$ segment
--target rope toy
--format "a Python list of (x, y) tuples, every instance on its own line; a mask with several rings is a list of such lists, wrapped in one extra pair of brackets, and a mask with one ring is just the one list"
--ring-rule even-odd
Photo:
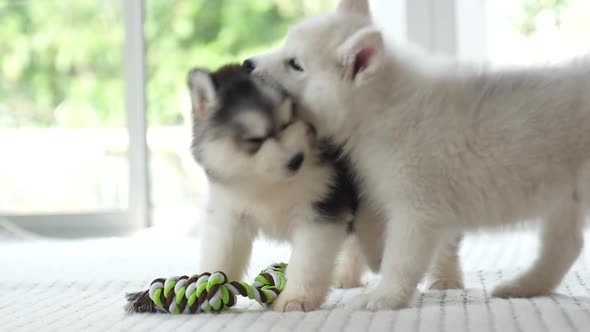
[(127, 312), (138, 312), (182, 314), (217, 312), (235, 305), (237, 301), (237, 296), (240, 295), (256, 301), (263, 305), (270, 305), (284, 289), (286, 284), (285, 275), (287, 264), (279, 263), (270, 266), (263, 270), (256, 277), (254, 282), (250, 285), (244, 282), (228, 281), (226, 275), (222, 272), (196, 274), (190, 277), (186, 276), (163, 278), (159, 278), (152, 281), (148, 290), (134, 293), (127, 293), (126, 297), (128, 302), (125, 308)]

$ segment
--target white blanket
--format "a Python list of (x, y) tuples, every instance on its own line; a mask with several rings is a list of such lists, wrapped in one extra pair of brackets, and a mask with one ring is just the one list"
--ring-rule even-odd
[[(527, 331), (590, 331), (590, 248), (586, 250), (553, 296), (539, 298), (503, 300), (489, 297), (490, 290), (500, 280), (514, 275), (530, 264), (536, 253), (536, 239), (532, 234), (520, 233), (511, 235), (476, 235), (467, 237), (461, 250), (461, 257), (464, 268), (467, 290), (417, 293), (411, 308), (398, 311), (364, 312), (349, 311), (342, 306), (355, 295), (367, 289), (334, 290), (321, 310), (308, 313), (276, 313), (248, 300), (240, 300), (237, 307), (221, 314), (174, 315), (158, 314), (126, 314), (123, 310), (125, 292), (143, 290), (153, 278), (195, 273), (198, 254), (195, 240), (164, 237), (169, 240), (149, 238), (81, 240), (71, 241), (23, 240), (0, 239), (0, 331), (144, 331), (148, 330), (209, 331), (403, 331), (488, 331), (492, 332)], [(249, 275), (254, 277), (260, 269), (275, 261), (287, 261), (289, 249), (260, 241), (256, 245)], [(370, 275), (366, 277), (370, 288), (377, 282), (378, 276)]]

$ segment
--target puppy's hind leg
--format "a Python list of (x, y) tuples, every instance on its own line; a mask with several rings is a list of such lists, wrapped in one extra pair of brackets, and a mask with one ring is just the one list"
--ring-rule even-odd
[(493, 292), (494, 296), (506, 298), (515, 297), (530, 297), (548, 294), (559, 284), (578, 256), (583, 246), (583, 213), (576, 193), (560, 204), (555, 204), (554, 210), (549, 213), (544, 220), (541, 238), (541, 249), (539, 255), (531, 268), (516, 278), (500, 284)]
[(462, 234), (457, 234), (453, 232), (443, 238), (436, 253), (430, 268), (425, 288), (434, 290), (453, 289), (460, 289), (464, 288), (462, 273), (458, 253), (459, 247), (462, 240)]
[(357, 212), (354, 227), (360, 250), (363, 254), (365, 263), (367, 264), (371, 271), (376, 273), (380, 271), (384, 250), (385, 232), (386, 228), (384, 222), (384, 218), (370, 205), (362, 202)]
[(353, 288), (362, 286), (362, 277), (366, 266), (365, 259), (362, 253), (357, 235), (355, 233), (348, 235), (340, 252), (336, 268), (334, 280), (334, 287), (339, 288)]

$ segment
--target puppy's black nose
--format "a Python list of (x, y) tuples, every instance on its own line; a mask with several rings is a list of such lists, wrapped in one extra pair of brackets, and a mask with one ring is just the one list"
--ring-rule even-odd
[(246, 72), (251, 73), (255, 68), (255, 64), (253, 60), (251, 59), (247, 59), (243, 62), (242, 67)]
[(301, 166), (304, 160), (304, 156), (303, 153), (299, 153), (293, 157), (289, 162), (287, 166), (291, 171), (297, 171)]

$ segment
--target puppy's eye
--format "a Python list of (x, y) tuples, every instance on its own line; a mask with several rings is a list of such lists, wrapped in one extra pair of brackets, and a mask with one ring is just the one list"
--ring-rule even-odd
[(252, 137), (254, 138), (250, 138), (246, 139), (246, 142), (254, 146), (261, 146), (264, 142), (266, 138), (262, 137)]
[(290, 58), (287, 63), (290, 68), (294, 70), (302, 72), (304, 71), (302, 67), (299, 63), (297, 59), (295, 58)]
[(254, 137), (250, 138), (244, 139), (245, 144), (247, 144), (247, 151), (252, 155), (258, 152), (264, 143), (266, 139), (266, 137)]
[(289, 122), (287, 123), (286, 123), (282, 125), (281, 124), (280, 130), (282, 131), (289, 127), (292, 123), (293, 122)]

